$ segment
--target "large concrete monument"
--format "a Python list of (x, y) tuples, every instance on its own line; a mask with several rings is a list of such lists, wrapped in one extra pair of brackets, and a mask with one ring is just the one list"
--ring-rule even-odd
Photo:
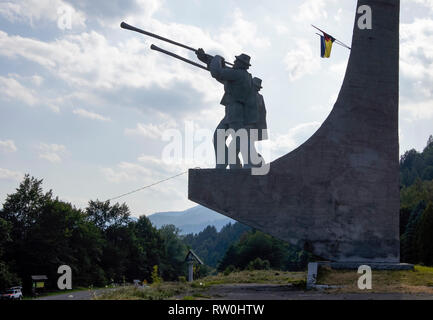
[(376, 262), (399, 263), (399, 151), (398, 128), (399, 77), (399, 0), (358, 0), (357, 9), (366, 5), (371, 8), (372, 28), (362, 29), (357, 24), (363, 13), (357, 13), (355, 21), (352, 49), (344, 81), (337, 101), (330, 115), (315, 134), (296, 150), (271, 163), (269, 173), (263, 176), (253, 175), (248, 169), (230, 170), (189, 170), (189, 199), (273, 236), (304, 248), (325, 259), (340, 262)]

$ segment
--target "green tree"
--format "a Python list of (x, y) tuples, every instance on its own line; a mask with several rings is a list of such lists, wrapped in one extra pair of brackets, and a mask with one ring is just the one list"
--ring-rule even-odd
[(241, 269), (245, 269), (251, 261), (255, 261), (259, 257), (262, 261), (266, 260), (270, 263), (270, 267), (276, 269), (287, 269), (289, 262), (289, 255), (291, 251), (291, 247), (286, 243), (262, 232), (254, 230), (247, 233), (241, 237), (240, 241), (230, 247), (218, 267), (218, 271), (224, 271), (228, 266), (232, 265), (237, 268)]
[(433, 266), (433, 204), (431, 201), (422, 214), (419, 221), (417, 233), (417, 241), (419, 256), (419, 260), (426, 265)]
[(6, 288), (11, 286), (20, 284), (21, 280), (17, 276), (11, 272), (9, 267), (7, 261), (3, 261), (2, 257), (5, 248), (11, 241), (10, 234), (11, 228), (11, 224), (4, 219), (0, 218), (0, 290), (4, 290)]
[(161, 275), (164, 280), (173, 281), (178, 279), (178, 277), (186, 274), (186, 267), (185, 258), (188, 251), (186, 245), (182, 241), (179, 236), (180, 230), (173, 225), (167, 225), (160, 228), (159, 232), (163, 242), (164, 249), (164, 253), (162, 257), (160, 267), (160, 271)]

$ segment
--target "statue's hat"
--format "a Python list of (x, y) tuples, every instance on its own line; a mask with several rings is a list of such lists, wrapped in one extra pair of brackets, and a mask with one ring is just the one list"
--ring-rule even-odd
[(242, 53), (241, 55), (237, 56), (236, 55), (236, 59), (241, 61), (247, 65), (250, 66), (252, 65), (250, 63), (251, 57), (247, 55)]
[(253, 85), (258, 88), (260, 89), (263, 88), (262, 85), (262, 79), (255, 77), (254, 77), (252, 81), (253, 81)]

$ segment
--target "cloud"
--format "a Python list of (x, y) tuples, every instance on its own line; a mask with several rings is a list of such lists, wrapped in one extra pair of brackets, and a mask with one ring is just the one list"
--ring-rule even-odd
[(312, 48), (310, 44), (305, 40), (297, 39), (294, 43), (293, 47), (294, 49), (290, 50), (286, 55), (284, 62), (286, 66), (286, 69), (289, 73), (289, 77), (290, 81), (294, 81), (308, 74), (312, 74), (320, 69), (320, 65), (319, 61), (314, 53)]
[(0, 76), (0, 92), (3, 96), (2, 98), (9, 101), (13, 100), (21, 102), (28, 106), (35, 106), (38, 100), (36, 96), (36, 92), (24, 86), (19, 82), (15, 79), (11, 78), (8, 78)]
[(282, 156), (286, 154), (302, 144), (314, 134), (320, 126), (322, 124), (319, 122), (309, 122), (300, 124), (292, 128), (285, 134), (281, 134), (274, 136), (270, 136), (270, 140), (264, 142), (264, 147), (269, 148), (271, 153), (272, 157), (277, 156)]
[(67, 150), (65, 146), (64, 145), (52, 144), (48, 144), (42, 143), (38, 146), (39, 154), (39, 158), (47, 160), (52, 163), (60, 163), (62, 162), (62, 158), (66, 152)]
[(420, 120), (424, 120), (433, 119), (433, 100), (424, 100), (426, 101), (416, 102), (406, 102), (401, 104), (401, 110), (405, 112), (405, 114), (404, 118), (409, 121)]
[(112, 120), (108, 117), (103, 116), (99, 114), (85, 110), (86, 109), (75, 109), (73, 112), (73, 114), (75, 114), (81, 117), (93, 120), (108, 122)]
[(328, 18), (328, 13), (326, 9), (328, 8), (330, 4), (335, 3), (335, 0), (304, 0), (298, 9), (298, 13), (295, 18), (295, 20), (300, 21), (307, 21), (312, 22), (322, 18), (324, 19)]
[(75, 9), (71, 4), (61, 0), (21, 0), (19, 1), (8, 1), (0, 2), (0, 15), (12, 22), (23, 22), (35, 27), (35, 23), (43, 21), (57, 22), (63, 13), (69, 14), (73, 27), (84, 27), (86, 18), (84, 13)]
[(433, 93), (433, 20), (429, 19), (416, 19), (412, 24), (401, 24), (401, 37), (400, 60), (400, 64), (402, 75), (410, 80), (413, 88), (424, 96), (430, 97)]
[(160, 124), (156, 124), (150, 123), (148, 124), (138, 123), (135, 129), (125, 129), (125, 135), (131, 136), (135, 135), (140, 136), (151, 139), (158, 140), (162, 138), (162, 135), (165, 130), (176, 128), (177, 126), (176, 122), (172, 120), (172, 121), (165, 122)]
[(0, 180), (5, 180), (20, 181), (24, 175), (21, 172), (8, 170), (9, 169), (0, 168)]
[(418, 4), (423, 5), (429, 8), (433, 11), (433, 0), (409, 0), (409, 2), (417, 3)]
[(15, 144), (13, 140), (0, 140), (0, 152), (7, 153), (12, 153), (17, 151), (17, 146), (16, 148)]

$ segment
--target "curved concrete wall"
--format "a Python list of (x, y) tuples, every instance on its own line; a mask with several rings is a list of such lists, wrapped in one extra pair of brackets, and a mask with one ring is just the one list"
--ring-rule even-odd
[(189, 199), (257, 229), (293, 244), (304, 247), (322, 258), (337, 261), (399, 262), (399, 152), (398, 129), (399, 73), (399, 16), (400, 0), (359, 0), (357, 6), (368, 5), (372, 8), (373, 26), (372, 30), (360, 30), (356, 24), (360, 15), (356, 16), (351, 53), (344, 81), (337, 101), (330, 115), (320, 128), (309, 140), (294, 151), (271, 163), (270, 172), (265, 176), (252, 176), (248, 170), (189, 170)]

